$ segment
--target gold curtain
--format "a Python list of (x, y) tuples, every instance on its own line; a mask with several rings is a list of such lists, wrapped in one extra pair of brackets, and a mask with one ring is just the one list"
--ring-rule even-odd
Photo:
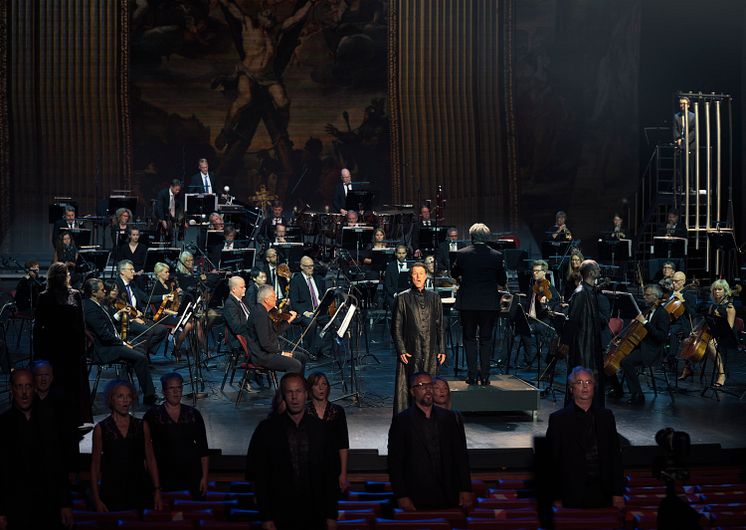
[(97, 200), (106, 196), (112, 188), (128, 188), (130, 183), (130, 164), (126, 77), (127, 41), (127, 0), (11, 0), (7, 40), (9, 49), (8, 72), (9, 108), (11, 120), (11, 187), (14, 198), (14, 224), (4, 246), (14, 252), (31, 252), (40, 248), (39, 240), (48, 241), (47, 204), (56, 196), (70, 196), (80, 204), (80, 214), (95, 213)]
[(512, 152), (510, 73), (510, 32), (511, 2), (492, 0), (400, 0), (392, 2), (390, 46), (390, 101), (393, 120), (392, 149), (394, 196), (400, 201), (416, 203), (434, 197), (437, 185), (443, 185), (447, 199), (446, 222), (463, 228), (476, 221), (487, 222), (493, 230), (508, 230), (517, 214), (517, 187), (509, 159)]

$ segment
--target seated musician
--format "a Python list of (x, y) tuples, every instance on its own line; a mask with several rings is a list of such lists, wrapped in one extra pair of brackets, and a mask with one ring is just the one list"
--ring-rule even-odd
[(211, 246), (208, 250), (208, 257), (213, 264), (219, 268), (224, 268), (221, 262), (222, 260), (222, 251), (227, 250), (231, 250), (245, 248), (245, 243), (238, 240), (238, 232), (234, 226), (228, 225), (223, 230), (223, 242)]
[(416, 259), (420, 259), (425, 251), (432, 245), (432, 242), (423, 240), (420, 234), (422, 228), (430, 228), (436, 226), (435, 220), (431, 216), (430, 206), (424, 205), (420, 209), (420, 214), (417, 225), (413, 228), (412, 235), (411, 246), (413, 251), (413, 255)]
[(567, 218), (567, 213), (561, 210), (556, 213), (555, 219), (555, 223), (546, 233), (549, 240), (558, 241), (569, 241), (573, 239), (572, 234), (566, 224)]
[(144, 315), (147, 309), (148, 297), (133, 281), (135, 273), (133, 262), (127, 260), (121, 260), (118, 264), (118, 276), (116, 281), (119, 297), (128, 305), (134, 308), (139, 314), (137, 318), (130, 319), (129, 324), (133, 337), (144, 333), (143, 337), (145, 341), (143, 349), (150, 355), (155, 354), (162, 340), (166, 338), (169, 331), (165, 326), (159, 325), (152, 326), (152, 322), (145, 320)]
[(384, 279), (384, 291), (387, 307), (393, 307), (393, 303), (394, 297), (399, 290), (399, 274), (409, 272), (406, 260), (407, 256), (407, 249), (406, 245), (400, 244), (396, 246), (395, 253), (396, 260), (389, 263), (386, 269)]
[(626, 239), (625, 230), (623, 226), (623, 219), (619, 213), (615, 213), (612, 219), (612, 228), (608, 236), (611, 239)]
[[(664, 346), (668, 335), (670, 324), (670, 317), (666, 310), (661, 307), (661, 301), (664, 294), (658, 285), (650, 284), (645, 287), (644, 294), (644, 299), (648, 309), (645, 313), (637, 316), (635, 320), (643, 324), (647, 332), (641, 342), (634, 350), (621, 360), (620, 365), (630, 393), (629, 403), (638, 406), (645, 404), (645, 399), (639, 381), (638, 368), (652, 366), (664, 353)], [(609, 395), (614, 398), (621, 398), (623, 394), (623, 389), (616, 376), (611, 376), (610, 381), (612, 389)]]
[(304, 367), (302, 362), (294, 358), (289, 352), (283, 351), (279, 344), (278, 334), (283, 332), (296, 317), (295, 311), (291, 311), (288, 320), (283, 320), (276, 325), (270, 318), (269, 312), (274, 310), (277, 301), (273, 290), (270, 286), (265, 285), (259, 288), (257, 298), (258, 302), (252, 312), (242, 300), (245, 295), (246, 288), (244, 279), (239, 276), (234, 276), (229, 279), (230, 293), (224, 304), (224, 315), (227, 326), (230, 332), (228, 339), (232, 348), (237, 349), (242, 348), (236, 337), (240, 335), (246, 338), (251, 361), (257, 366), (272, 370), (279, 371), (303, 373)]
[(68, 204), (65, 207), (63, 217), (54, 223), (52, 233), (52, 245), (55, 246), (62, 231), (69, 231), (83, 228), (83, 222), (76, 218), (76, 210), (74, 206)]
[(79, 255), (77, 247), (71, 233), (63, 230), (59, 235), (55, 244), (55, 248), (52, 262), (62, 262), (66, 264), (69, 270), (73, 271), (75, 268), (79, 259)]
[(251, 283), (246, 290), (246, 293), (243, 300), (246, 305), (247, 305), (251, 311), (257, 303), (258, 288), (267, 283), (267, 276), (265, 272), (255, 267), (256, 268), (251, 269), (250, 274)]
[(569, 303), (570, 298), (582, 281), (580, 270), (581, 265), (584, 260), (583, 254), (581, 252), (578, 248), (574, 248), (571, 252), (564, 280), (563, 298), (565, 303)]
[(129, 228), (126, 242), (118, 247), (116, 255), (116, 259), (119, 261), (127, 259), (132, 262), (135, 268), (135, 282), (141, 285), (142, 288), (141, 282), (147, 254), (146, 244), (140, 242), (141, 232), (138, 227), (133, 226)]
[[(159, 262), (154, 265), (155, 282), (148, 303), (150, 304), (154, 320), (164, 326), (176, 326), (179, 321), (180, 309), (182, 313), (186, 304), (175, 305), (175, 302), (180, 300), (184, 293), (175, 278), (171, 280), (170, 268), (167, 264)], [(189, 331), (193, 330), (194, 324), (191, 319), (183, 328), (181, 333), (175, 338), (173, 354), (178, 361), (181, 357), (181, 347)]]
[(274, 227), (279, 224), (288, 225), (291, 220), (291, 215), (287, 212), (284, 209), (282, 201), (274, 200), (271, 204), (271, 215), (265, 218), (260, 226), (258, 236), (260, 240), (267, 241), (271, 241)]
[(450, 254), (456, 252), (465, 246), (465, 242), (458, 240), (458, 230), (454, 227), (448, 228), (446, 240), (440, 243), (437, 250), (436, 259), (436, 266), (438, 271), (450, 276), (451, 263)]
[(673, 277), (677, 267), (673, 261), (665, 261), (662, 266), (661, 270), (657, 272), (653, 279), (653, 280), (657, 282), (666, 295), (670, 295), (673, 289), (672, 285), (673, 281)]
[(678, 271), (673, 274), (672, 281), (672, 292), (666, 303), (676, 300), (684, 303), (684, 314), (676, 319), (672, 313), (670, 318), (674, 319), (670, 326), (669, 333), (669, 343), (668, 362), (675, 368), (682, 341), (692, 332), (692, 325), (696, 312), (697, 296), (694, 290), (686, 289), (686, 282), (687, 278), (684, 272)]
[(129, 229), (129, 223), (133, 221), (132, 212), (126, 208), (117, 209), (110, 229), (113, 248), (115, 249), (126, 242)]
[(429, 255), (425, 257), (424, 261), (426, 272), (425, 289), (435, 289), (437, 280), (436, 261), (434, 255)]
[(286, 225), (282, 224), (278, 224), (273, 227), (274, 235), (272, 242), (273, 245), (284, 244), (288, 243), (287, 236), (287, 230)]
[(121, 340), (119, 333), (110, 315), (102, 305), (106, 296), (102, 280), (95, 278), (91, 278), (85, 282), (83, 308), (86, 327), (93, 337), (93, 358), (100, 362), (112, 362), (120, 360), (125, 361), (133, 367), (143, 393), (143, 403), (147, 405), (154, 405), (157, 400), (154, 387), (149, 370), (146, 356), (140, 347), (133, 347)]
[(280, 263), (279, 255), (276, 249), (270, 247), (265, 254), (265, 262), (264, 269), (267, 276), (267, 283), (273, 287), (275, 291), (278, 300), (285, 298), (285, 292), (288, 285), (288, 279), (277, 273), (277, 268)]
[[(528, 304), (526, 313), (529, 317), (531, 328), (537, 339), (537, 354), (541, 355), (544, 350), (548, 350), (548, 346), (551, 339), (557, 335), (549, 312), (558, 310), (561, 302), (558, 292), (547, 277), (548, 263), (543, 260), (535, 260), (532, 264), (532, 280), (527, 293)], [(532, 350), (528, 336), (522, 335), (521, 339), (527, 358), (527, 365), (531, 364), (528, 354)], [(536, 324), (536, 319), (547, 325)]]
[(308, 256), (303, 256), (300, 261), (301, 272), (294, 274), (290, 281), (289, 299), (291, 308), (299, 314), (297, 322), (305, 327), (312, 326), (307, 332), (307, 337), (310, 337), (307, 349), (312, 357), (326, 354), (331, 348), (331, 342), (322, 340), (319, 334), (319, 325), (325, 322), (327, 315), (319, 315), (315, 321), (311, 323), (314, 313), (319, 305), (326, 290), (326, 284), (324, 278), (314, 272), (314, 260)]
[(667, 215), (666, 225), (660, 230), (661, 235), (672, 237), (678, 237), (687, 238), (687, 231), (684, 223), (681, 222), (679, 213), (675, 210), (670, 210)]
[(350, 227), (354, 227), (358, 226), (359, 222), (359, 215), (357, 211), (353, 210), (348, 210), (346, 216), (346, 225)]
[[(710, 288), (710, 303), (706, 310), (708, 315), (714, 318), (714, 323), (718, 330), (709, 330), (720, 335), (719, 339), (713, 337), (706, 346), (706, 353), (714, 362), (714, 379), (712, 386), (719, 388), (725, 385), (726, 375), (722, 354), (730, 355), (737, 346), (737, 340), (734, 331), (736, 312), (732, 299), (732, 292), (727, 281), (721, 279), (713, 282)], [(687, 364), (682, 375), (684, 379), (692, 374), (691, 366)]]

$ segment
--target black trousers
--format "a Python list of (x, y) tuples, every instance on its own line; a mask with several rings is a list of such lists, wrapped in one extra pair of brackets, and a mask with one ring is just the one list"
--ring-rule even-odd
[(100, 346), (95, 349), (95, 354), (99, 359), (112, 361), (121, 360), (127, 361), (132, 366), (137, 378), (144, 397), (155, 396), (155, 390), (149, 370), (146, 355), (138, 348), (130, 348), (123, 345), (121, 346)]
[(499, 311), (492, 310), (460, 310), (460, 318), (462, 326), (464, 348), (467, 361), (467, 376), (471, 379), (476, 379), (478, 375), (482, 378), (488, 378), (490, 371), (490, 359), (494, 346), (494, 328)]

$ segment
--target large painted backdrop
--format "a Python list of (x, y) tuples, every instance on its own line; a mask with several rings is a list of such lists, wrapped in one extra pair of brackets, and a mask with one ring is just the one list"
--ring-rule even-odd
[(231, 194), (245, 201), (258, 192), (270, 197), (277, 195), (292, 206), (308, 204), (317, 209), (329, 204), (341, 167), (348, 166), (357, 180), (369, 181), (384, 202), (390, 193), (389, 160), (389, 122), (386, 107), (388, 0), (210, 0), (167, 0), (159, 2), (132, 2), (130, 9), (130, 105), (133, 145), (133, 186), (147, 201), (172, 178), (187, 178), (196, 173), (198, 159), (206, 157), (218, 186), (231, 186)]

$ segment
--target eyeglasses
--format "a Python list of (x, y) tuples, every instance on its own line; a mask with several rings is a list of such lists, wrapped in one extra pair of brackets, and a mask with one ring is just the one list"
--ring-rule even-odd
[(426, 382), (422, 382), (414, 384), (409, 388), (414, 389), (420, 389), (431, 388), (435, 385), (431, 382), (425, 383)]
[(594, 385), (594, 381), (590, 380), (578, 380), (573, 383), (573, 385), (578, 386), (592, 386)]

